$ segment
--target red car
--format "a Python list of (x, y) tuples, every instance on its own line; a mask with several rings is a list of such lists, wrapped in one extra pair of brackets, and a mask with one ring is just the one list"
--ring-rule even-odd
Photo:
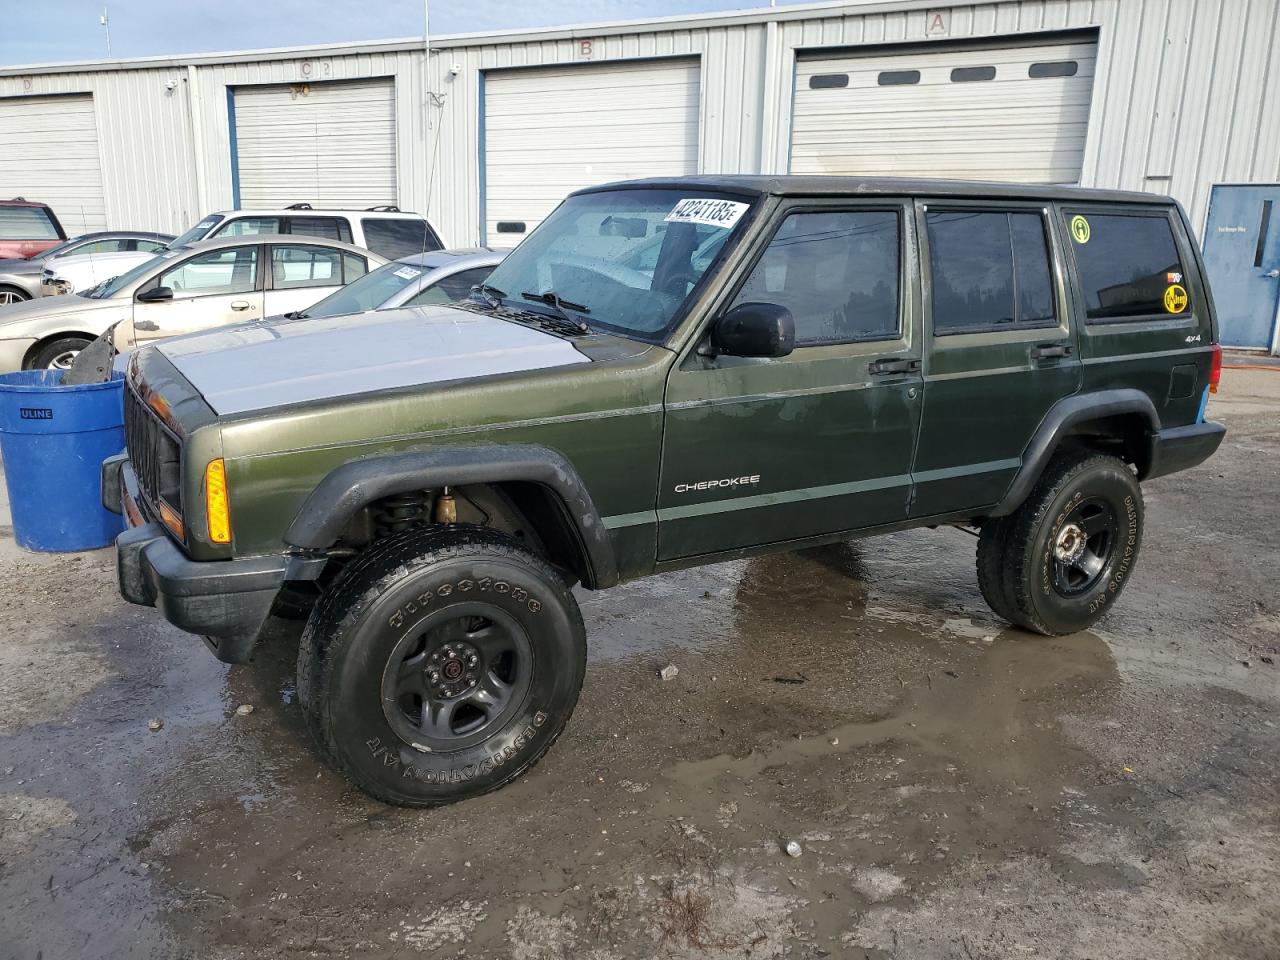
[(45, 204), (17, 198), (11, 200), (0, 200), (0, 259), (26, 259), (60, 243), (66, 239), (66, 235), (54, 212)]

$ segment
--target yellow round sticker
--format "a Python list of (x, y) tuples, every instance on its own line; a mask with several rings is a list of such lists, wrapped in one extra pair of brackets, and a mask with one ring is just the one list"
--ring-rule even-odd
[(1085, 244), (1089, 241), (1091, 234), (1090, 226), (1087, 220), (1081, 215), (1074, 215), (1070, 222), (1070, 231), (1073, 238), (1078, 244)]
[(1164, 294), (1163, 301), (1166, 311), (1172, 314), (1180, 314), (1186, 310), (1189, 300), (1188, 294), (1184, 287), (1178, 284), (1168, 286)]

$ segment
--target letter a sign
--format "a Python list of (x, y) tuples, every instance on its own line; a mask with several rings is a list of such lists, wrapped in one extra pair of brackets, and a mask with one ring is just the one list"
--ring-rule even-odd
[(926, 15), (926, 37), (949, 36), (950, 30), (949, 17), (951, 11), (943, 10), (929, 10)]

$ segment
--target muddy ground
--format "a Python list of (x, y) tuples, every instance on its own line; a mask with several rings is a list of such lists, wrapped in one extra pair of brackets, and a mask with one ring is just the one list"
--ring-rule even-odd
[[(434, 812), (409, 812), (371, 802), (318, 762), (294, 697), (296, 628), (281, 623), (254, 665), (232, 669), (215, 662), (200, 643), (116, 597), (110, 552), (48, 558), (19, 552), (5, 526), (0, 557), (0, 958), (482, 958), (817, 957), (890, 958), (1280, 958), (1280, 587), (1280, 372), (1230, 370), (1211, 412), (1232, 430), (1222, 452), (1205, 467), (1147, 485), (1148, 529), (1137, 571), (1117, 609), (1093, 631), (1053, 641), (1008, 629), (985, 608), (974, 583), (974, 539), (956, 530), (923, 531), (658, 577), (582, 600), (592, 645), (586, 690), (566, 734), (533, 773), (500, 793)], [(673, 662), (680, 675), (662, 682), (655, 671)]]

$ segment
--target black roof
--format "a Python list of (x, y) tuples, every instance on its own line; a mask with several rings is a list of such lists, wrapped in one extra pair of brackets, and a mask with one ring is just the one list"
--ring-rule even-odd
[(698, 175), (694, 176), (621, 181), (586, 188), (578, 193), (627, 188), (706, 189), (751, 195), (802, 196), (925, 196), (951, 198), (990, 198), (1012, 200), (1043, 200), (1072, 202), (1175, 203), (1169, 196), (1150, 193), (1052, 185), (937, 179), (804, 175)]

